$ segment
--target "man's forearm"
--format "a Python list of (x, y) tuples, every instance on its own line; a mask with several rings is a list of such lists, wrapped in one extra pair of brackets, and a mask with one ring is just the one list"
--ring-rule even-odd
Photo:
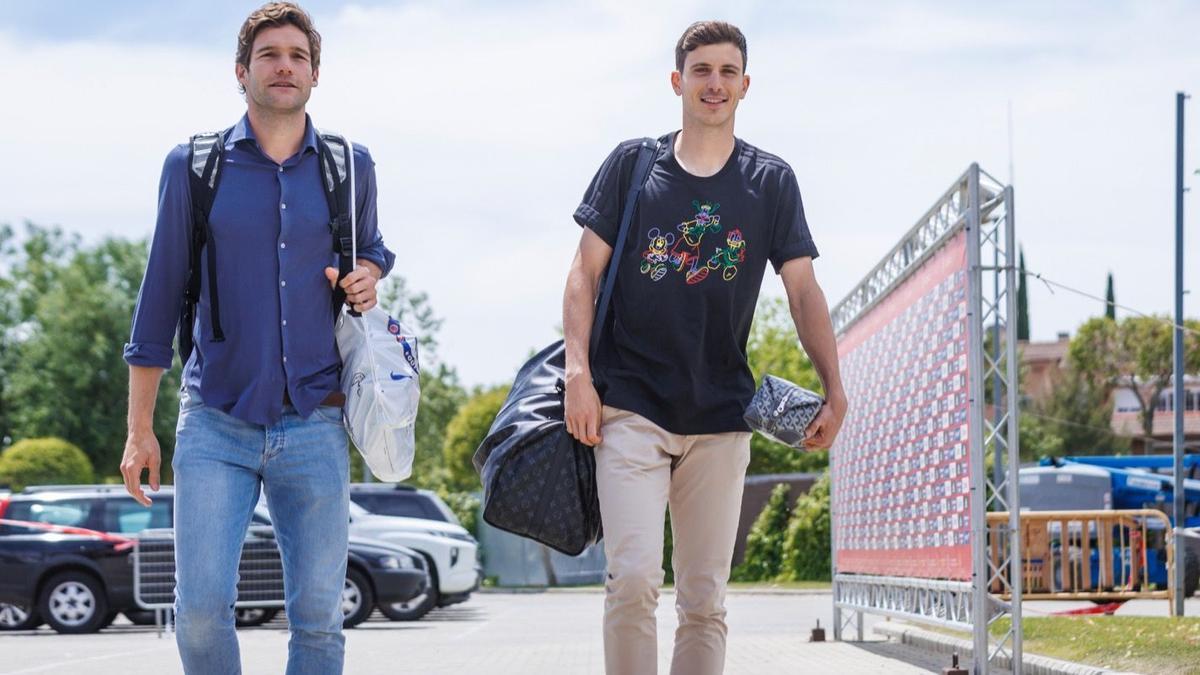
[(153, 433), (153, 423), (154, 411), (160, 380), (165, 369), (153, 367), (130, 366), (129, 379), (128, 428), (129, 435), (148, 433)]
[(566, 355), (565, 371), (567, 380), (582, 376), (590, 379), (590, 338), (594, 316), (597, 282), (590, 277), (576, 259), (569, 273), (563, 299), (563, 326)]
[(836, 341), (825, 296), (819, 287), (814, 284), (800, 293), (789, 302), (789, 307), (801, 344), (812, 362), (824, 388), (826, 399), (844, 404), (845, 395), (840, 375)]

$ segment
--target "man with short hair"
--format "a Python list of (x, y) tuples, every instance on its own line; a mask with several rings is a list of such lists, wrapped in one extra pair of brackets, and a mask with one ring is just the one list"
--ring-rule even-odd
[[(339, 390), (340, 359), (334, 337), (335, 305), (331, 288), (338, 284), (352, 308), (363, 312), (376, 304), (376, 283), (395, 262), (378, 233), (374, 165), (365, 147), (354, 146), (358, 255), (356, 268), (339, 281), (318, 151), (322, 142), (304, 109), (320, 72), (320, 37), (307, 14), (292, 2), (267, 3), (248, 17), (239, 34), (235, 73), (248, 107), (244, 117), (219, 137), (225, 156), (209, 218), (200, 296), (192, 332), (195, 349), (185, 359), (173, 468), (176, 559), (176, 638), (185, 673), (241, 672), (234, 617), (241, 547), (261, 490), (267, 497), (282, 557), (290, 635), (287, 673), (342, 673), (344, 652), (341, 604), (347, 558), (348, 518), (348, 457)], [(146, 506), (151, 502), (140, 486), (142, 470), (148, 470), (151, 490), (159, 489), (160, 448), (150, 425), (160, 377), (173, 360), (172, 340), (188, 280), (195, 196), (189, 181), (189, 145), (180, 145), (167, 156), (160, 183), (157, 225), (125, 355), (130, 367), (129, 432), (121, 468), (129, 493)]]
[(596, 291), (613, 249), (639, 142), (621, 143), (599, 169), (574, 216), (584, 229), (564, 293), (564, 329), (566, 345), (566, 424), (571, 435), (594, 448), (608, 568), (604, 625), (605, 661), (609, 675), (655, 673), (657, 664), (655, 610), (662, 579), (663, 515), (669, 504), (674, 546), (672, 557), (679, 620), (671, 672), (680, 675), (712, 675), (723, 671), (726, 639), (724, 596), (730, 569), (751, 436), (742, 415), (756, 388), (746, 357), (747, 338), (767, 261), (782, 276), (797, 333), (823, 384), (827, 401), (808, 431), (808, 448), (830, 447), (847, 409), (826, 300), (814, 277), (812, 261), (818, 253), (808, 229), (795, 176), (786, 162), (733, 136), (735, 112), (751, 81), (745, 73), (746, 41), (740, 30), (726, 22), (706, 21), (690, 25), (677, 44), (672, 86), (682, 101), (682, 129), (660, 138), (662, 149), (645, 184), (621, 259), (608, 321), (603, 325), (597, 354), (588, 354)]

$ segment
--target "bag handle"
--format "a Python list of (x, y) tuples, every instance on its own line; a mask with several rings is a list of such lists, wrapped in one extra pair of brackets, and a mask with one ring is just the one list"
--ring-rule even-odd
[(638, 155), (625, 202), (616, 242), (604, 277), (603, 288), (597, 303), (589, 345), (589, 355), (594, 357), (610, 303), (622, 253), (627, 239), (636, 205), (641, 192), (648, 178), (651, 169), (660, 152), (661, 142), (648, 138), (643, 138), (638, 149)]

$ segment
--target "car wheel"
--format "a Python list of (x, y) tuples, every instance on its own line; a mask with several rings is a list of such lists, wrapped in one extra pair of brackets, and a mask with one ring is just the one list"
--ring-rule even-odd
[(347, 567), (346, 578), (342, 594), (342, 608), (344, 619), (343, 628), (352, 628), (365, 621), (373, 610), (375, 604), (374, 593), (369, 580), (366, 575), (354, 567)]
[(108, 605), (102, 584), (94, 577), (87, 573), (79, 571), (68, 571), (54, 576), (44, 584), (38, 605), (38, 612), (56, 632), (68, 634), (91, 633), (101, 630), (108, 615)]
[(43, 622), (35, 610), (22, 606), (0, 603), (0, 631), (34, 630)]
[(1184, 587), (1183, 592), (1185, 598), (1189, 598), (1195, 594), (1200, 584), (1200, 551), (1191, 548), (1185, 549), (1184, 564)]
[(262, 625), (272, 620), (279, 612), (279, 608), (265, 608), (251, 607), (249, 608), (241, 608), (235, 609), (235, 625), (238, 627), (252, 627)]
[(380, 604), (380, 610), (390, 621), (412, 621), (419, 620), (435, 607), (436, 607), (440, 599), (437, 571), (431, 559), (426, 558), (427, 567), (429, 576), (429, 582), (422, 594), (403, 602), (384, 604)]

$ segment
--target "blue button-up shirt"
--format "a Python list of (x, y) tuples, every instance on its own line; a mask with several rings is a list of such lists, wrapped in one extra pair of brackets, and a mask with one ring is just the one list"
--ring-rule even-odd
[[(281, 419), (285, 391), (300, 414), (308, 416), (327, 395), (339, 389), (340, 357), (335, 343), (332, 292), (323, 269), (337, 266), (327, 200), (321, 183), (316, 132), (308, 119), (301, 151), (279, 165), (260, 148), (246, 116), (242, 118), (228, 136), (222, 176), (209, 220), (217, 254), (217, 278), (224, 342), (213, 342), (207, 259), (201, 257), (201, 292), (193, 333), (195, 348), (183, 371), (183, 384), (207, 405), (249, 422), (270, 425)], [(189, 146), (184, 144), (170, 151), (161, 174), (156, 230), (123, 358), (131, 365), (170, 368), (173, 356), (172, 344), (187, 281), (192, 213), (188, 164)], [(375, 165), (365, 147), (354, 145), (358, 257), (372, 261), (387, 274), (395, 257), (384, 245), (377, 226)]]

